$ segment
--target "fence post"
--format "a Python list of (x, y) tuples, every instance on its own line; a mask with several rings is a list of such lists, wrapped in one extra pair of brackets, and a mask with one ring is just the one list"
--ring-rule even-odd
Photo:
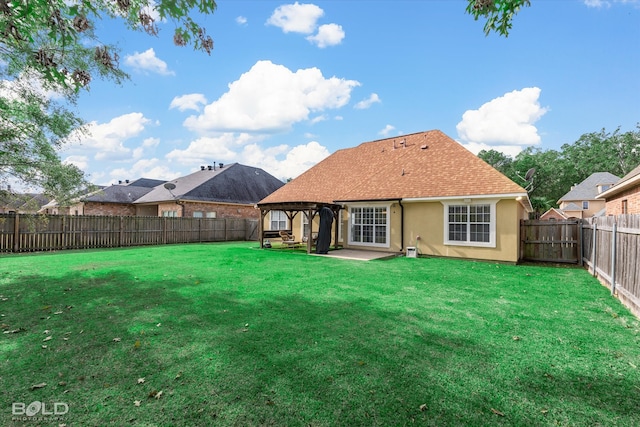
[(167, 242), (167, 217), (163, 217), (162, 226), (162, 244), (166, 244)]
[(593, 220), (593, 229), (592, 250), (592, 260), (593, 276), (595, 277), (597, 276), (596, 265), (597, 253), (596, 247), (597, 249), (597, 221)]
[(14, 216), (14, 237), (13, 248), (13, 252), (18, 252), (19, 248), (19, 215), (17, 212)]
[(615, 283), (616, 277), (615, 278), (616, 262), (616, 245), (617, 223), (615, 222), (613, 223), (612, 232), (611, 255), (611, 271), (610, 275), (611, 279), (611, 294), (615, 296), (615, 287), (616, 287)]
[(225, 234), (224, 239), (225, 243), (228, 239), (228, 225), (227, 218), (225, 218), (224, 221)]
[(583, 227), (584, 221), (582, 218), (579, 222), (578, 227), (577, 226), (579, 235), (578, 238), (578, 243), (579, 247), (577, 252), (578, 254), (579, 260), (579, 264), (582, 268), (583, 264), (583, 252), (584, 242), (583, 235), (584, 229)]
[(123, 247), (124, 243), (124, 218), (125, 217), (121, 216), (119, 218), (119, 247)]

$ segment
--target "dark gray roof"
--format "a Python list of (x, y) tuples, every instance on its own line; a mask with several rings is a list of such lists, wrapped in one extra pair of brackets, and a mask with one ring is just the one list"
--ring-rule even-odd
[(130, 204), (141, 197), (150, 192), (152, 188), (129, 184), (127, 185), (113, 185), (102, 189), (84, 197), (81, 200), (85, 202), (114, 203)]
[(573, 200), (580, 201), (596, 200), (596, 196), (599, 194), (598, 189), (598, 185), (612, 185), (618, 181), (620, 178), (608, 172), (598, 172), (591, 175), (559, 199), (559, 202), (564, 201), (569, 201)]
[(37, 210), (42, 206), (47, 204), (50, 199), (42, 193), (11, 193), (3, 191), (0, 194), (0, 205), (13, 210)]
[(176, 186), (170, 190), (163, 185), (157, 186), (150, 192), (139, 199), (134, 203), (154, 203), (177, 200), (218, 202), (246, 204), (255, 204), (285, 184), (262, 169), (234, 163), (220, 168), (200, 170), (191, 174), (168, 182)]
[(138, 179), (133, 181), (128, 184), (130, 186), (153, 188), (166, 182), (165, 180), (152, 179), (146, 178), (140, 178)]

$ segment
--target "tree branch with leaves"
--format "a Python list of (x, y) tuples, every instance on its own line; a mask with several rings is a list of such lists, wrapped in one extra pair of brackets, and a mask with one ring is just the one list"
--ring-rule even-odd
[(195, 50), (211, 54), (214, 46), (213, 40), (191, 16), (198, 14), (212, 14), (216, 8), (215, 1), (195, 0), (0, 0), (0, 184), (14, 180), (37, 187), (58, 200), (69, 200), (89, 185), (83, 173), (75, 166), (62, 163), (57, 151), (72, 138), (82, 132), (83, 121), (69, 110), (82, 90), (88, 90), (92, 80), (99, 78), (121, 84), (129, 76), (120, 68), (118, 48), (101, 42), (95, 32), (96, 22), (103, 19), (121, 19), (132, 31), (141, 31), (155, 37), (160, 33), (159, 23), (174, 23), (172, 42), (179, 46), (191, 45)]
[(473, 16), (475, 20), (486, 19), (484, 31), (487, 36), (492, 32), (508, 37), (509, 32), (512, 28), (513, 17), (524, 7), (530, 6), (530, 0), (468, 0), (468, 4), (466, 10), (467, 13)]

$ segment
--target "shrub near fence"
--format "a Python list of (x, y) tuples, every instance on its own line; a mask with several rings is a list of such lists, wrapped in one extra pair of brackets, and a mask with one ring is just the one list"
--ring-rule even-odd
[(116, 216), (77, 216), (55, 215), (5, 215), (0, 215), (0, 252), (18, 252), (119, 247), (181, 243), (231, 241), (257, 240), (257, 220), (224, 218), (225, 219), (197, 218), (142, 217)]
[(617, 295), (621, 301), (637, 315), (640, 315), (640, 215), (622, 215), (618, 216), (596, 217), (583, 221), (583, 260), (588, 269), (602, 282), (611, 288), (612, 293)]

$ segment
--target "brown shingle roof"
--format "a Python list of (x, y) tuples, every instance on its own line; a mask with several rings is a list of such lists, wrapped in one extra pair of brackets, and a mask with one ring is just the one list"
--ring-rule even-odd
[(434, 130), (364, 143), (354, 148), (339, 150), (264, 199), (259, 203), (309, 202), (332, 203), (337, 201), (384, 200), (406, 198), (429, 198), (502, 194), (527, 194), (525, 190), (466, 149), (461, 145), (440, 131)]

